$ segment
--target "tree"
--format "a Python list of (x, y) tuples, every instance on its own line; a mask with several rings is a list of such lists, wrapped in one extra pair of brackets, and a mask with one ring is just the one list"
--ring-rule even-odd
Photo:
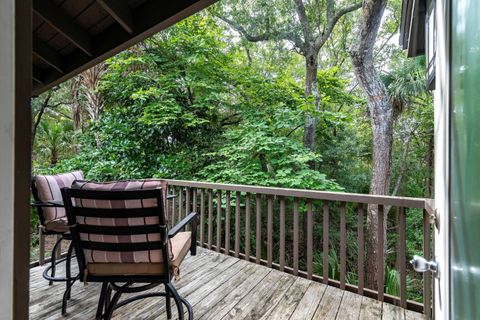
[[(338, 8), (338, 1), (333, 0), (319, 1), (290, 0), (281, 2), (263, 1), (257, 1), (247, 4), (243, 1), (225, 2), (224, 10), (215, 14), (231, 26), (250, 42), (270, 41), (286, 41), (293, 45), (297, 53), (303, 56), (305, 63), (305, 94), (310, 111), (306, 116), (304, 128), (304, 135), (303, 142), (305, 147), (314, 151), (316, 130), (318, 123), (318, 118), (315, 113), (319, 111), (320, 101), (320, 96), (317, 85), (318, 57), (320, 51), (331, 35), (338, 21), (345, 15), (361, 7), (361, 1)], [(291, 14), (295, 12), (296, 18)]]
[[(370, 194), (385, 195), (389, 194), (391, 175), (394, 109), (386, 87), (381, 79), (374, 62), (374, 48), (387, 0), (365, 0), (362, 7), (358, 28), (358, 36), (350, 51), (353, 67), (358, 83), (362, 87), (366, 97), (371, 122), (373, 151), (372, 162), (372, 176), (370, 186)], [(375, 206), (370, 205), (368, 209), (367, 222), (367, 239), (366, 279), (366, 283), (370, 288), (377, 289), (378, 259), (378, 232), (383, 232), (386, 239), (386, 229), (378, 231), (378, 212)], [(386, 226), (386, 213), (383, 225)]]

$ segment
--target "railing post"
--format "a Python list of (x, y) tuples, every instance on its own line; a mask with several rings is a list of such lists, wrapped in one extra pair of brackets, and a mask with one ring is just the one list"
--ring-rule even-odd
[(285, 265), (285, 198), (281, 196), (280, 201), (280, 246), (279, 267), (280, 271), (284, 271)]
[(324, 284), (328, 284), (329, 274), (329, 205), (328, 201), (324, 201), (323, 204), (323, 282)]
[(256, 194), (256, 263), (260, 265), (261, 255), (261, 241), (262, 243), (261, 234), (261, 196), (260, 194)]
[(346, 204), (345, 202), (341, 202), (340, 207), (340, 289), (344, 290), (345, 288), (346, 265), (346, 209)]
[(268, 267), (272, 267), (273, 254), (273, 197), (269, 195), (267, 198), (267, 265)]
[(44, 265), (45, 261), (45, 236), (43, 233), (43, 226), (39, 225), (38, 229), (39, 241), (39, 265)]
[(384, 205), (378, 205), (378, 209), (377, 216), (378, 220), (377, 229), (378, 244), (377, 249), (377, 278), (378, 296), (378, 300), (383, 302), (384, 298), (384, 249), (385, 245), (384, 232)]
[(251, 197), (250, 193), (246, 194), (245, 215), (245, 260), (249, 261), (250, 259), (250, 240), (251, 212), (251, 205), (250, 200), (251, 202)]
[(217, 228), (216, 233), (217, 237), (216, 242), (216, 251), (220, 253), (221, 243), (221, 233), (222, 205), (222, 194), (221, 190), (217, 190)]
[(307, 279), (311, 280), (312, 279), (313, 269), (313, 214), (312, 201), (308, 199), (307, 206)]
[(403, 309), (407, 307), (406, 299), (407, 301), (406, 292), (406, 215), (404, 207), (400, 207), (398, 216), (399, 220), (399, 234), (398, 257), (398, 261), (400, 270), (400, 305)]
[(200, 242), (203, 247), (204, 244), (204, 235), (205, 215), (205, 191), (206, 190), (202, 189), (200, 191)]
[(211, 249), (213, 240), (212, 237), (213, 239), (213, 190), (209, 189), (208, 192), (208, 239), (208, 249)]
[(294, 197), (293, 210), (293, 273), (294, 275), (298, 275), (299, 262), (299, 206), (298, 199)]
[(235, 257), (239, 258), (240, 248), (240, 208), (241, 196), (240, 192), (236, 191), (235, 212)]
[(358, 293), (363, 295), (364, 287), (364, 207), (362, 203), (358, 205), (357, 227), (357, 231), (358, 253)]
[(231, 198), (230, 191), (226, 191), (226, 200), (225, 221), (225, 254), (229, 255), (230, 249), (230, 225), (231, 205)]
[[(423, 213), (423, 244), (424, 258), (428, 260), (432, 259), (431, 258), (430, 241), (430, 218), (428, 213), (424, 208)], [(424, 272), (423, 274), (424, 286), (423, 290), (424, 298), (424, 313), (428, 320), (431, 316), (431, 292), (432, 288), (431, 283), (431, 272)]]

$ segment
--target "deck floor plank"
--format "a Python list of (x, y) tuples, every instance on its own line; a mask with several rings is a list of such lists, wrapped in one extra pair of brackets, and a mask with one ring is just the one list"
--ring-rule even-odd
[(339, 310), (338, 311), (336, 319), (339, 320), (357, 320), (360, 315), (361, 306), (362, 302), (362, 296), (348, 291), (345, 291), (343, 295)]
[(394, 305), (387, 303), (384, 302), (382, 305), (382, 319), (387, 320), (405, 320), (405, 314), (404, 309)]
[(290, 318), (290, 320), (298, 320), (311, 319), (315, 313), (316, 310), (322, 298), (327, 286), (323, 284), (315, 282), (311, 282), (308, 288)]
[(328, 285), (325, 291), (312, 319), (335, 319), (337, 315), (343, 297), (344, 291), (342, 290)]
[(366, 297), (362, 297), (362, 301), (359, 318), (361, 320), (377, 319), (381, 319), (382, 315), (382, 304), (380, 301), (370, 298)]
[[(194, 319), (211, 320), (229, 319), (300, 320), (323, 319), (402, 319), (411, 320), (424, 319), (423, 315), (372, 299), (288, 274), (198, 247), (197, 257), (188, 256), (182, 264), (180, 279), (174, 283), (179, 293), (193, 305)], [(61, 315), (61, 301), (65, 287), (65, 283), (54, 283), (51, 287), (41, 275), (46, 266), (31, 268), (30, 313), (30, 319), (53, 320), (63, 319), (68, 320), (94, 319), (101, 286), (98, 282), (84, 286), (81, 282), (74, 285), (71, 299), (68, 304), (66, 318)], [(115, 311), (113, 319), (136, 319), (141, 320), (166, 319), (164, 297), (155, 297), (134, 302)], [(176, 307), (172, 300), (173, 319), (178, 319)], [(60, 265), (56, 274), (62, 275), (65, 267)], [(149, 291), (163, 291), (163, 286), (159, 286)], [(79, 269), (74, 262), (73, 270)], [(122, 299), (129, 297), (125, 294)]]

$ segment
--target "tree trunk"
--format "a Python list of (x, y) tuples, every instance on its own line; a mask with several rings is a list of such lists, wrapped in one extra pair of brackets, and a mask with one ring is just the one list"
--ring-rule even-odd
[[(312, 48), (309, 48), (305, 56), (306, 68), (305, 95), (308, 103), (315, 112), (319, 110), (319, 93), (317, 89), (317, 81), (318, 59), (318, 52)], [(316, 131), (318, 123), (318, 117), (314, 114), (308, 113), (306, 117), (304, 132), (304, 146), (310, 150), (314, 151), (315, 143), (315, 139)]]
[[(372, 125), (373, 154), (372, 161), (372, 176), (370, 188), (370, 194), (384, 195), (388, 194), (390, 185), (393, 131), (393, 106), (388, 96), (387, 91), (379, 76), (374, 64), (373, 50), (387, 0), (365, 0), (362, 9), (362, 17), (359, 22), (359, 31), (358, 36), (350, 52), (355, 74), (359, 84), (365, 92)], [(378, 233), (382, 231), (386, 240), (386, 229), (378, 231), (378, 206), (368, 206), (366, 250), (367, 252), (365, 274), (366, 286), (373, 289), (383, 290), (383, 288), (377, 288), (378, 261)], [(385, 213), (384, 218), (384, 226), (387, 227)], [(384, 265), (385, 254), (382, 264)]]

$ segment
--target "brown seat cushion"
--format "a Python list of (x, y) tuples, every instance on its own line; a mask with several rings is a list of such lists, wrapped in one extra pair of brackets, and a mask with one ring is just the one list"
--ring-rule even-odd
[[(93, 275), (102, 276), (112, 275), (116, 276), (121, 275), (159, 275), (164, 274), (165, 271), (163, 263), (88, 263), (87, 266), (89, 274)], [(171, 247), (173, 254), (173, 258), (170, 263), (171, 269), (178, 269), (188, 252), (191, 246), (191, 232), (179, 232), (176, 236), (171, 239)]]

